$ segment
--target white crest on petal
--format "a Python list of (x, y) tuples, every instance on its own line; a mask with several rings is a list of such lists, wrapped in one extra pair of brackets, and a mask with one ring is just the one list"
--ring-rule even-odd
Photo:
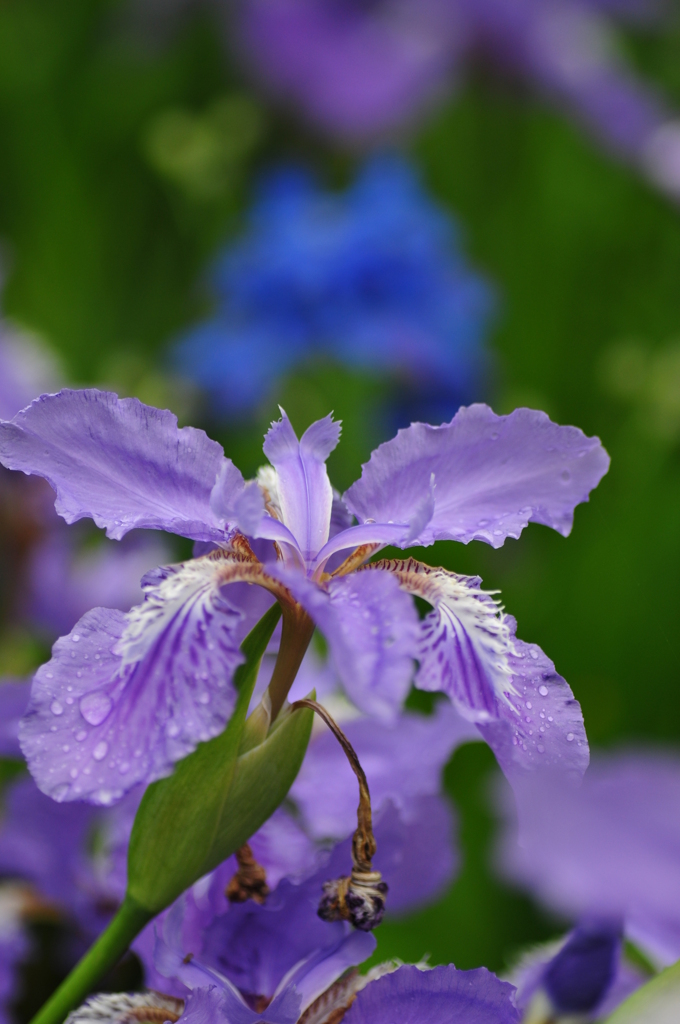
[(213, 555), (195, 559), (176, 565), (161, 568), (148, 573), (141, 582), (146, 596), (142, 604), (133, 607), (127, 616), (127, 625), (115, 649), (115, 653), (122, 657), (124, 666), (141, 661), (164, 632), (181, 612), (184, 618), (201, 604), (203, 617), (210, 614), (212, 601), (218, 596), (225, 557), (221, 551), (215, 551)]
[[(68, 1016), (66, 1024), (103, 1024), (108, 1021), (112, 1024), (137, 1024), (146, 1020), (160, 1022), (164, 1019), (161, 1010), (167, 1013), (166, 1020), (176, 1021), (184, 1011), (184, 1000), (153, 991), (128, 993), (103, 993), (92, 996), (81, 1006)], [(148, 1017), (144, 1016), (144, 1010), (150, 1011)]]
[[(491, 593), (481, 590), (479, 578), (458, 575), (442, 568), (434, 568), (412, 559), (400, 560), (386, 560), (364, 568), (385, 569), (394, 573), (403, 589), (424, 599), (433, 606), (433, 610), (421, 623), (418, 658), (420, 665), (415, 684), (424, 690), (442, 690), (450, 695), (464, 716), (480, 723), (497, 717), (491, 708), (480, 707), (478, 698), (487, 687), (496, 698), (515, 710), (508, 697), (516, 692), (509, 656), (516, 653), (512, 632), (501, 605)], [(470, 668), (477, 679), (478, 686), (469, 678)]]

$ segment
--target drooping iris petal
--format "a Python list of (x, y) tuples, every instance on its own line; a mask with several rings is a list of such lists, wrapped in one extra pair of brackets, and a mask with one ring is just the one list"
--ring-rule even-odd
[[(538, 646), (514, 638), (514, 651), (508, 658), (516, 692), (508, 704), (500, 703), (498, 720), (478, 724), (479, 732), (492, 749), (503, 771), (518, 796), (527, 779), (540, 774), (551, 775), (576, 781), (582, 777), (589, 763), (589, 748), (580, 706), (567, 682), (556, 671), (553, 663)], [(516, 628), (515, 620), (508, 615), (508, 625), (513, 636)]]
[(426, 545), (445, 538), (466, 542), (477, 538), (499, 548), (507, 537), (517, 537), (531, 520), (552, 527), (565, 536), (571, 531), (574, 507), (586, 499), (608, 469), (609, 459), (598, 438), (587, 438), (578, 428), (553, 424), (544, 412), (521, 408), (506, 416), (497, 416), (487, 405), (477, 404), (459, 410), (451, 422), (435, 428), (420, 422), (398, 432), (397, 436), (374, 451), (357, 482), (343, 495), (347, 505), (360, 521), (411, 522), (420, 511), (434, 473), (434, 508), (431, 520), (408, 543)]
[(393, 716), (407, 695), (412, 674), (418, 631), (417, 616), (412, 602), (388, 573), (364, 573), (335, 578), (329, 581), (327, 592), (299, 573), (268, 566), (268, 571), (282, 580), (325, 635), (329, 645), (332, 661), (350, 698), (366, 713), (385, 718)]
[(412, 965), (404, 965), (395, 971), (369, 983), (359, 994), (345, 1017), (346, 1024), (414, 1024), (512, 1024), (517, 1024), (521, 1017), (513, 1002), (514, 988), (484, 968), (461, 972), (452, 965), (436, 967), (430, 970), (422, 970)]
[(536, 772), (517, 801), (503, 795), (502, 808), (507, 821), (497, 859), (503, 873), (529, 890), (548, 906), (575, 919), (587, 915), (623, 917), (626, 934), (662, 964), (670, 964), (680, 958), (680, 820), (675, 810), (680, 806), (680, 758), (668, 750), (624, 750), (594, 758), (579, 788), (561, 785), (559, 779)]
[[(343, 723), (343, 730), (352, 744), (368, 777), (373, 812), (376, 816), (388, 803), (392, 803), (407, 822), (418, 816), (424, 797), (440, 793), (442, 770), (456, 746), (469, 739), (480, 739), (475, 727), (461, 718), (448, 702), (441, 702), (432, 716), (404, 712), (393, 722), (379, 722), (366, 718)], [(334, 737), (326, 731), (311, 743), (299, 774), (291, 789), (290, 796), (296, 803), (307, 831), (317, 839), (343, 839), (351, 834), (356, 826), (357, 788), (356, 778), (346, 761), (346, 756)]]
[(94, 390), (64, 390), (55, 395), (43, 395), (10, 421), (0, 423), (0, 461), (9, 468), (44, 477), (57, 493), (56, 510), (69, 523), (89, 516), (115, 540), (134, 528), (160, 529), (198, 540), (221, 539), (224, 531), (210, 507), (210, 493), (225, 460), (221, 446), (208, 438), (203, 431), (190, 427), (178, 428), (174, 414), (145, 405), (135, 399), (119, 399), (115, 394)]
[(420, 623), (417, 655), (420, 665), (415, 682), (420, 689), (446, 692), (462, 716), (473, 722), (484, 722), (498, 717), (500, 705), (507, 702), (514, 689), (510, 657), (514, 649), (514, 641), (508, 619), (503, 615), (493, 597), (480, 589), (481, 579), (461, 576), (440, 568), (436, 569), (412, 559), (375, 562), (365, 567), (366, 574), (392, 574), (406, 592), (417, 595), (433, 605), (433, 611)]
[(237, 638), (242, 614), (222, 596), (220, 588), (231, 579), (243, 579), (249, 568), (210, 556), (149, 574), (145, 581), (146, 601), (126, 615), (112, 609), (95, 609), (85, 615), (69, 635), (55, 642), (51, 661), (41, 667), (35, 677), (29, 710), (20, 727), (20, 741), (32, 773), (41, 790), (59, 801), (78, 799), (107, 805), (141, 782), (149, 782), (168, 774), (175, 762), (188, 755), (198, 743), (221, 733), (236, 698), (230, 679), (242, 659)]
[(312, 424), (305, 432), (299, 442), (288, 418), (282, 409), (282, 419), (273, 423), (265, 438), (263, 450), (277, 474), (278, 492), (283, 522), (295, 537), (305, 559), (311, 560), (328, 540), (333, 502), (333, 493), (324, 462), (339, 442), (341, 423), (333, 421), (330, 415)]

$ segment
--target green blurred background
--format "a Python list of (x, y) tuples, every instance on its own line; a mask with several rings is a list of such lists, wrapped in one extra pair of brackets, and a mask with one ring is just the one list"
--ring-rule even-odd
[[(501, 298), (490, 345), (497, 358), (487, 397), (500, 413), (526, 403), (601, 437), (612, 458), (612, 469), (589, 503), (577, 509), (574, 533), (568, 540), (536, 525), (497, 552), (480, 543), (428, 552), (428, 560), (483, 577), (486, 586), (500, 588), (525, 640), (538, 643), (550, 654), (582, 704), (591, 745), (680, 740), (680, 706), (677, 662), (680, 544), (680, 211), (563, 118), (529, 96), (479, 79), (440, 108), (405, 147), (419, 165), (431, 194), (457, 214), (471, 260), (496, 283)], [(54, 346), (71, 381), (104, 385), (174, 409), (183, 421), (209, 425), (192, 390), (161, 372), (163, 346), (207, 307), (199, 284), (207, 259), (240, 225), (256, 170), (283, 156), (304, 156), (331, 185), (348, 180), (355, 161), (255, 99), (225, 58), (207, 14), (199, 12), (161, 46), (142, 43), (126, 25), (119, 5), (101, 0), (4, 0), (0, 5), (0, 210), (5, 314)], [(407, 920), (386, 923), (379, 932), (379, 958), (389, 955), (502, 969), (521, 944), (553, 935), (560, 925), (494, 878), (490, 865), (494, 824), (489, 794), (496, 768), (488, 748), (478, 744), (459, 750), (446, 770), (447, 786), (459, 810), (465, 866), (443, 902)], [(284, 382), (279, 398), (299, 431), (332, 408), (344, 422), (344, 442), (330, 460), (335, 485), (346, 487), (379, 437), (369, 409), (381, 381), (312, 363)], [(671, 23), (663, 33), (631, 36), (625, 44), (640, 70), (680, 106), (679, 34)], [(261, 434), (276, 408), (261, 407), (254, 422), (218, 435), (245, 473), (257, 466)], [(9, 659), (10, 637), (0, 658)]]

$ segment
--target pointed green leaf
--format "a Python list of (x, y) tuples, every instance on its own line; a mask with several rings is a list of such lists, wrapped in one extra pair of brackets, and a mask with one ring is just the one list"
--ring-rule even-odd
[(607, 1020), (607, 1024), (677, 1024), (680, 1019), (680, 961), (659, 974), (632, 994)]
[[(210, 741), (200, 744), (194, 753), (178, 763), (172, 775), (149, 786), (138, 809), (133, 828), (128, 855), (128, 893), (136, 902), (154, 913), (158, 913), (176, 899), (178, 895), (215, 866), (209, 859), (210, 851), (217, 849), (216, 841), (235, 772), (242, 732), (262, 656), (280, 616), (280, 606), (274, 605), (247, 636), (240, 648), (247, 659), (235, 673), (235, 685), (238, 691), (236, 707), (224, 732)], [(225, 852), (221, 860), (233, 852), (234, 848)]]

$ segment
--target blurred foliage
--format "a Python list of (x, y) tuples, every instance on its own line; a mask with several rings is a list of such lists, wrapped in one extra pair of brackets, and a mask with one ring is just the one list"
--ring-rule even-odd
[[(603, 154), (576, 128), (520, 93), (478, 82), (438, 112), (410, 147), (434, 196), (457, 213), (472, 258), (497, 284), (503, 301), (494, 335), (495, 371), (485, 396), (502, 412), (522, 403), (542, 407), (554, 418), (600, 435), (612, 457), (612, 469), (589, 503), (577, 510), (574, 533), (568, 540), (535, 525), (497, 551), (479, 543), (429, 549), (426, 560), (484, 577), (485, 586), (499, 588), (524, 640), (540, 643), (570, 683), (583, 706), (590, 742), (648, 741), (679, 742), (680, 722), (676, 652), (680, 553), (680, 213), (629, 170)], [(206, 424), (246, 473), (258, 466), (262, 431), (278, 411), (273, 403), (229, 433), (203, 417), (200, 399), (163, 371), (163, 345), (204, 310), (200, 284), (209, 256), (239, 221), (257, 165), (291, 155), (315, 162), (332, 184), (346, 181), (354, 163), (262, 108), (227, 61), (208, 16), (194, 16), (163, 46), (147, 47), (128, 29), (123, 8), (107, 0), (5, 0), (0, 6), (0, 227), (6, 271), (5, 311), (41, 333), (59, 350), (72, 380), (104, 382)], [(460, 878), (439, 904), (405, 921), (387, 922), (380, 931), (380, 957), (394, 955), (500, 968), (520, 943), (544, 938), (558, 929), (528, 902), (496, 881), (489, 866), (493, 823), (487, 796), (493, 758), (483, 745), (461, 748), (447, 770), (447, 786), (459, 810), (464, 863)], [(344, 422), (343, 442), (329, 461), (336, 486), (347, 487), (376, 443), (394, 431), (372, 411), (381, 381), (324, 363), (312, 363), (282, 385), (280, 399), (299, 431), (332, 408)], [(629, 42), (638, 64), (680, 100), (677, 29)], [(3, 643), (3, 670), (21, 670), (31, 642), (18, 633)]]

